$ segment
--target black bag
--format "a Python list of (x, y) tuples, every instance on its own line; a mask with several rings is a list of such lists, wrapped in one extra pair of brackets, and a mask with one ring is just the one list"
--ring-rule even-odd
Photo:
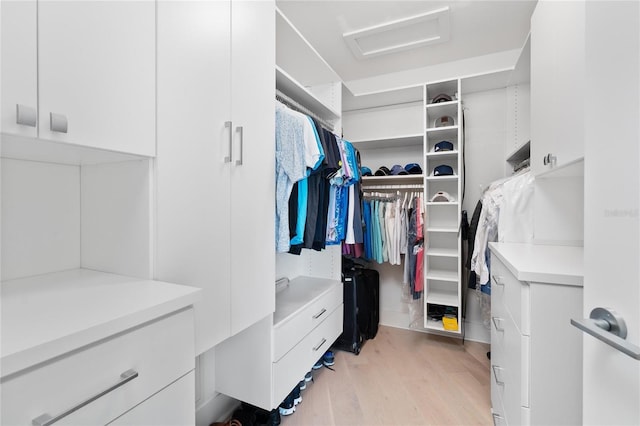
[(358, 323), (360, 331), (365, 339), (374, 339), (377, 333), (379, 322), (379, 275), (378, 271), (371, 269), (360, 269), (356, 279), (356, 289), (358, 301)]
[(360, 270), (346, 270), (343, 274), (342, 280), (343, 282), (343, 331), (334, 345), (337, 348), (352, 352), (357, 355), (361, 349), (363, 341), (363, 337), (358, 324), (357, 283), (357, 278), (360, 274)]

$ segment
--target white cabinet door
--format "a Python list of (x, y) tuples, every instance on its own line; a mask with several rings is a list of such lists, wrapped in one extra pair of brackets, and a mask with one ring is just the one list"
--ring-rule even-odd
[(38, 40), (39, 130), (41, 138), (118, 151), (150, 156), (155, 156), (155, 2), (147, 1), (44, 1), (38, 3)]
[[(230, 265), (231, 261), (230, 242), (231, 235), (230, 172), (231, 128), (224, 124), (230, 120), (230, 1), (194, 2), (163, 2), (158, 2), (158, 117), (157, 194), (157, 256), (156, 279), (196, 286), (204, 289), (202, 299), (195, 304), (196, 320), (196, 353), (202, 353), (230, 335), (231, 298)], [(255, 242), (244, 239), (246, 246), (250, 246)], [(245, 223), (247, 231), (256, 227)], [(255, 214), (255, 209), (241, 215)], [(248, 270), (252, 265), (242, 265)]]
[[(584, 155), (584, 94), (586, 89), (584, 65), (585, 39), (585, 1), (539, 1), (531, 20), (531, 157), (533, 172), (538, 173), (572, 161)], [(550, 154), (555, 157), (555, 164), (545, 164), (544, 157)]]
[(4, 1), (0, 3), (1, 13), (1, 94), (1, 132), (33, 137), (37, 136), (36, 117), (37, 111), (37, 1)]
[[(586, 106), (584, 238), (584, 263), (585, 267), (583, 316), (588, 319), (593, 308), (602, 307), (612, 308), (625, 320), (627, 328), (626, 342), (640, 352), (640, 285), (638, 261), (640, 257), (640, 152), (639, 144), (640, 130), (637, 119), (640, 114), (640, 9), (639, 2), (616, 2), (613, 7), (609, 2), (587, 2), (587, 73), (589, 89)], [(640, 425), (640, 361), (617, 350), (592, 336), (583, 334), (583, 424)], [(616, 196), (604, 201), (601, 194), (614, 190)], [(615, 144), (615, 149), (603, 149), (603, 144)]]
[(234, 130), (234, 148), (231, 187), (231, 250), (232, 254), (231, 273), (232, 284), (231, 289), (232, 310), (231, 315), (231, 332), (234, 334), (259, 320), (275, 310), (275, 251), (274, 247), (275, 229), (274, 219), (275, 205), (275, 99), (275, 5), (273, 1), (250, 2), (242, 1), (232, 1), (232, 78), (232, 118)]

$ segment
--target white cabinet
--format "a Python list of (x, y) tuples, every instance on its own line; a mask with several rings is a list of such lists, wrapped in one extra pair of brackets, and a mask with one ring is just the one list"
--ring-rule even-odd
[(4, 1), (0, 2), (1, 14), (1, 119), (0, 127), (2, 132), (31, 137), (37, 137), (37, 2), (33, 1)]
[(330, 347), (342, 332), (343, 326), (342, 282), (323, 278), (298, 277), (277, 293), (275, 313), (238, 334), (226, 340), (216, 347), (216, 387), (219, 392), (269, 410), (276, 407)]
[(554, 167), (563, 165), (584, 156), (583, 140), (584, 136), (584, 94), (587, 89), (585, 85), (585, 1), (566, 2), (539, 1), (531, 19), (531, 152), (532, 170), (537, 174)]
[(582, 413), (582, 364), (581, 360), (582, 336), (571, 327), (569, 319), (582, 314), (582, 290), (581, 279), (582, 249), (575, 247), (558, 247), (521, 244), (492, 243), (491, 271), (492, 281), (491, 310), (491, 396), (494, 420), (498, 424), (526, 425), (531, 424), (580, 424)]
[[(116, 151), (149, 156), (155, 156), (155, 2), (136, 1), (132, 2), (123, 1), (105, 2), (80, 1), (13, 2), (3, 2), (3, 42), (2, 48), (3, 132)], [(30, 117), (37, 113), (37, 130)], [(15, 123), (24, 120), (29, 123), (21, 125)]]
[(274, 239), (275, 144), (274, 139), (275, 43), (274, 2), (213, 2), (159, 2), (158, 7), (158, 152), (156, 165), (157, 191), (157, 278), (204, 288), (203, 298), (196, 306), (196, 353), (201, 353), (274, 311), (275, 254)]

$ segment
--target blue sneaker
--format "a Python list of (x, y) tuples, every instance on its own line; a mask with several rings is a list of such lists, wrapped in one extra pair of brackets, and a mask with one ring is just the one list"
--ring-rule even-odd
[(312, 372), (310, 371), (305, 374), (305, 382), (309, 382), (313, 380)]
[(299, 389), (301, 390), (305, 390), (306, 388), (306, 377), (305, 379), (301, 380), (298, 385)]
[(323, 367), (323, 363), (322, 360), (318, 360), (314, 365), (312, 368), (313, 370), (317, 370)]
[(323, 356), (323, 357), (322, 361), (325, 366), (330, 367), (328, 366), (332, 366), (335, 364), (335, 360), (334, 353), (331, 351), (327, 351)]

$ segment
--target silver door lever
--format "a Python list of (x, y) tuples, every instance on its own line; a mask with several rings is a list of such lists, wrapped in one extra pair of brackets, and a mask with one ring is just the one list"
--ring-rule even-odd
[(640, 361), (640, 347), (637, 346), (625, 340), (627, 335), (627, 328), (624, 319), (615, 311), (611, 309), (598, 307), (591, 311), (589, 319), (571, 319), (571, 324), (576, 327), (631, 357)]

